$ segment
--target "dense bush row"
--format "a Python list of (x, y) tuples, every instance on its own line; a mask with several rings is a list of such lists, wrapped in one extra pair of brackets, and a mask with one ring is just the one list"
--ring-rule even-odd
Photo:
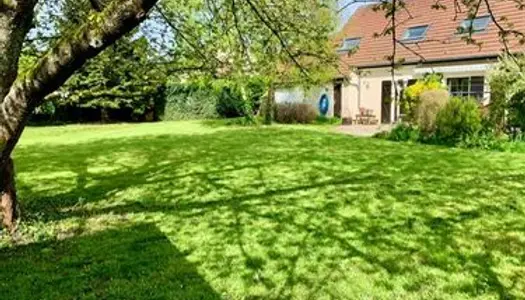
[(249, 79), (241, 84), (232, 81), (200, 82), (193, 82), (181, 84), (174, 84), (168, 87), (166, 97), (166, 105), (163, 120), (200, 119), (226, 118), (249, 117), (253, 116), (259, 109), (262, 97), (265, 95), (267, 88), (265, 81), (260, 78), (255, 77)]
[[(75, 102), (53, 101), (53, 99), (38, 107), (31, 119), (32, 124), (67, 123), (100, 122), (121, 122), (171, 120), (230, 118), (252, 116), (258, 111), (261, 99), (265, 94), (267, 89), (264, 81), (257, 78), (252, 78), (240, 88), (232, 82), (223, 81), (218, 84), (210, 82), (194, 82), (162, 85), (154, 89), (149, 87), (146, 92), (133, 96), (139, 100), (128, 101), (124, 106), (115, 101), (115, 105), (94, 105), (88, 106)], [(95, 99), (98, 95), (92, 94), (91, 98)], [(102, 98), (97, 102), (104, 102)]]
[[(264, 97), (268, 97), (267, 91), (267, 87), (263, 81), (256, 78), (250, 81), (241, 89), (234, 85), (217, 85), (198, 83), (174, 85), (168, 91), (164, 120), (199, 119), (208, 119), (221, 118), (230, 119), (257, 115), (259, 111), (266, 108), (262, 106)], [(320, 119), (317, 109), (310, 104), (300, 103), (283, 103), (271, 105), (272, 116), (276, 122), (286, 124), (308, 124), (316, 122), (320, 123), (335, 122), (330, 119)], [(251, 122), (258, 123), (260, 120), (253, 119)], [(246, 120), (240, 122), (245, 124)]]
[[(211, 84), (196, 83), (172, 86), (168, 91), (167, 101), (164, 120), (197, 119), (230, 118), (235, 118), (253, 116), (258, 114), (259, 110), (264, 110), (263, 103), (263, 97), (268, 97), (267, 91), (267, 87), (262, 80), (255, 78), (244, 85), (242, 89), (235, 85)], [(318, 121), (319, 114), (316, 108), (309, 104), (301, 103), (284, 103), (272, 105), (269, 109), (273, 112), (273, 117), (276, 122), (286, 124), (309, 124)], [(334, 122), (330, 120), (319, 120), (319, 122)]]
[(276, 105), (275, 119), (278, 123), (289, 124), (293, 124), (297, 123), (304, 124), (308, 124), (312, 123), (316, 120), (318, 116), (318, 112), (312, 105), (303, 103), (285, 103)]
[[(151, 99), (142, 101), (144, 103), (151, 103), (150, 107), (144, 109), (143, 113), (136, 113), (129, 107), (102, 108), (98, 107), (86, 107), (71, 105), (57, 105), (50, 101), (39, 107), (31, 120), (33, 124), (65, 123), (137, 121), (177, 120), (200, 119), (233, 119), (244, 118), (244, 120), (235, 120), (234, 124), (247, 124), (260, 122), (255, 117), (259, 111), (264, 98), (268, 96), (265, 83), (261, 80), (253, 79), (241, 88), (235, 85), (223, 84), (213, 84), (209, 82), (196, 82), (181, 84), (171, 84), (166, 88), (158, 89), (157, 93), (142, 95)], [(300, 103), (271, 104), (272, 117), (276, 122), (286, 124), (309, 124), (314, 123), (323, 124), (340, 122), (340, 120), (320, 117), (316, 108), (309, 104)]]
[(95, 105), (89, 106), (74, 102), (53, 101), (54, 99), (48, 100), (38, 107), (30, 118), (29, 122), (33, 125), (63, 124), (72, 123), (95, 123), (99, 122), (103, 123), (118, 122), (150, 122), (160, 120), (164, 112), (166, 99), (163, 86), (159, 86), (156, 90), (149, 91), (139, 96), (134, 96), (134, 99), (129, 98), (129, 103), (126, 105), (122, 105), (115, 101), (115, 105), (99, 106)]

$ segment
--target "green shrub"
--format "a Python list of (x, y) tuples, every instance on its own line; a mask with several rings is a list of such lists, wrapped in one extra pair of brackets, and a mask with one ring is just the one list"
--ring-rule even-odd
[(491, 126), (500, 132), (505, 132), (506, 123), (507, 105), (506, 97), (505, 93), (498, 88), (494, 88), (494, 83), (491, 83), (491, 91), (490, 102), (488, 106), (487, 120), (490, 122)]
[(258, 112), (260, 109), (264, 98), (266, 98), (269, 87), (268, 82), (261, 77), (254, 77), (250, 78), (247, 84), (247, 96), (249, 100), (251, 108), (254, 112)]
[(421, 95), (429, 91), (447, 91), (446, 86), (442, 82), (442, 77), (438, 74), (430, 74), (424, 78), (419, 80), (413, 85), (404, 89), (400, 102), (402, 108), (405, 113), (405, 121), (411, 122), (415, 120), (416, 118), (418, 107), (421, 102)]
[(482, 120), (479, 105), (474, 99), (466, 99), (454, 97), (437, 113), (435, 137), (438, 143), (450, 145), (457, 145), (462, 141), (477, 135), (482, 128)]
[(508, 125), (512, 127), (519, 128), (521, 132), (525, 132), (525, 90), (517, 92), (512, 96), (509, 102), (509, 106), (508, 115), (509, 123)]
[(49, 116), (54, 116), (56, 112), (56, 107), (53, 102), (49, 101), (46, 101), (43, 103), (35, 109), (34, 114), (37, 114)]
[(523, 104), (525, 97), (523, 96), (525, 87), (525, 55), (520, 54), (515, 56), (509, 55), (505, 55), (501, 57), (497, 65), (491, 72), (489, 76), (489, 80), (491, 91), (491, 102), (489, 106), (489, 118), (496, 130), (503, 132), (506, 127), (511, 128), (516, 127), (521, 128), (525, 128), (525, 104)]
[(289, 124), (293, 124), (297, 123), (306, 124), (312, 123), (317, 119), (318, 113), (316, 109), (312, 105), (303, 103), (283, 103), (276, 105), (276, 120), (278, 123)]
[(223, 87), (218, 93), (217, 98), (217, 102), (216, 111), (219, 116), (223, 118), (235, 118), (240, 117), (244, 115), (244, 101), (242, 96), (240, 92), (228, 87)]
[(249, 120), (258, 111), (261, 105), (261, 101), (265, 94), (267, 89), (267, 82), (261, 77), (249, 77), (245, 78), (220, 80), (216, 81), (212, 84), (215, 88), (218, 94), (217, 111), (220, 117), (225, 118), (247, 117)]
[(187, 85), (174, 85), (169, 88), (167, 94), (163, 120), (176, 120), (199, 119), (211, 119), (219, 117), (216, 110), (217, 104), (217, 98), (212, 89), (194, 84), (189, 84)]
[(201, 81), (197, 81), (186, 83), (172, 84), (168, 88), (163, 120), (196, 119), (231, 118), (245, 117), (252, 118), (254, 114), (259, 108), (261, 99), (264, 95), (266, 91), (266, 84), (261, 78), (256, 77), (247, 79), (247, 83), (231, 80)]
[(324, 125), (338, 125), (342, 124), (342, 120), (340, 118), (332, 117), (328, 117), (320, 115), (319, 115), (316, 117), (315, 124)]
[(392, 141), (405, 142), (409, 141), (414, 142), (419, 142), (421, 135), (420, 131), (418, 128), (405, 123), (401, 123), (394, 127), (391, 132), (386, 135), (382, 134), (377, 137), (387, 137), (385, 138)]
[(488, 150), (504, 151), (506, 147), (505, 145), (508, 139), (501, 138), (496, 135), (493, 131), (485, 131), (483, 130), (469, 136), (465, 136), (457, 145), (458, 147), (465, 148), (474, 148)]
[(425, 132), (419, 127), (406, 123), (399, 124), (389, 132), (380, 132), (373, 137), (394, 141), (407, 142), (418, 142), (432, 144), (442, 144), (464, 148), (472, 148), (501, 151), (506, 151), (510, 147), (508, 138), (502, 135), (498, 135), (496, 130), (488, 125), (488, 121), (482, 118), (477, 102), (473, 100), (467, 100), (459, 98), (453, 98), (442, 107), (439, 111), (436, 118), (436, 126), (431, 130)]
[(373, 135), (374, 138), (388, 140), (390, 136), (391, 131), (386, 130), (382, 130), (384, 131), (381, 131)]
[(436, 121), (437, 115), (441, 109), (445, 106), (449, 99), (449, 93), (445, 90), (433, 90), (431, 91), (425, 91), (419, 96), (420, 102), (416, 110), (415, 118), (414, 123), (418, 126), (422, 133), (429, 135), (435, 132), (436, 126)]

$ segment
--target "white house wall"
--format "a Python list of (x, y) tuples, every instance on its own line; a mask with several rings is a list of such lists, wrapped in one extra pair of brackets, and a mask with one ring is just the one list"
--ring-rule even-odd
[(342, 109), (341, 113), (343, 118), (354, 118), (359, 111), (359, 91), (360, 83), (359, 76), (354, 74), (350, 74), (348, 81), (343, 82), (342, 93)]
[(329, 109), (327, 115), (329, 117), (334, 117), (334, 98), (333, 85), (327, 85), (325, 86), (314, 87), (306, 88), (300, 87), (284, 88), (280, 88), (276, 90), (275, 95), (275, 100), (277, 104), (284, 103), (306, 103), (312, 105), (315, 109), (319, 110), (319, 101), (322, 95), (325, 94), (329, 97)]
[(490, 102), (490, 84), (488, 79), (489, 73), (490, 75), (490, 69), (489, 71), (481, 72), (480, 71), (476, 72), (466, 72), (450, 74), (444, 74), (444, 78), (443, 78), (446, 85), (448, 79), (451, 78), (469, 77), (484, 76), (484, 95), (483, 104), (486, 105)]
[[(359, 108), (372, 109), (378, 120), (381, 120), (382, 86), (382, 81), (392, 81), (391, 70), (388, 66), (384, 68), (378, 68), (360, 69), (360, 77), (356, 74), (350, 74), (348, 82), (345, 83), (342, 96), (343, 117), (355, 118), (355, 115), (359, 113)], [(490, 100), (490, 88), (488, 80), (488, 76), (492, 67), (496, 62), (492, 61), (475, 61), (468, 63), (464, 62), (430, 65), (424, 67), (410, 66), (405, 66), (396, 70), (396, 81), (405, 81), (423, 78), (426, 70), (431, 71), (435, 66), (435, 70), (450, 70), (443, 73), (443, 83), (446, 84), (449, 78), (485, 76), (485, 94), (484, 103), (487, 104)], [(392, 123), (394, 121), (395, 103), (392, 103), (391, 112)]]
[(276, 103), (300, 103), (303, 101), (304, 97), (304, 92), (302, 88), (298, 87), (293, 87), (295, 88), (278, 89), (276, 90), (275, 95), (275, 99)]
[[(343, 118), (350, 118), (354, 119), (359, 112), (361, 108), (372, 110), (378, 120), (381, 120), (382, 88), (383, 81), (392, 81), (391, 70), (389, 67), (378, 68), (360, 69), (359, 74), (355, 73), (349, 74), (348, 78), (343, 82), (342, 93), (341, 114)], [(492, 61), (481, 60), (470, 62), (461, 62), (420, 66), (405, 66), (396, 70), (396, 81), (404, 81), (405, 83), (409, 80), (422, 78), (427, 73), (434, 71), (438, 72), (443, 71), (443, 83), (446, 84), (449, 78), (454, 78), (480, 76), (485, 76), (485, 96), (484, 103), (487, 104), (490, 100), (490, 88), (488, 82), (488, 76), (492, 67), (496, 62)], [(334, 114), (334, 84), (328, 84), (324, 86), (309, 88), (298, 87), (278, 89), (275, 95), (276, 103), (309, 103), (317, 109), (319, 109), (319, 99), (323, 94), (327, 94), (330, 101), (329, 109), (327, 116), (332, 117)], [(391, 103), (391, 122), (395, 122), (395, 103)], [(392, 88), (391, 95), (394, 95), (394, 88)], [(399, 90), (401, 93), (401, 86)]]
[[(392, 81), (391, 68), (375, 68), (373, 69), (367, 69), (361, 70), (361, 81), (360, 90), (361, 94), (360, 99), (357, 104), (357, 107), (359, 107), (372, 110), (378, 120), (381, 120), (381, 115), (382, 107), (381, 109), (382, 97), (382, 81)], [(396, 81), (402, 80), (405, 81), (415, 78), (414, 67), (409, 66), (396, 70)], [(394, 122), (394, 103), (391, 103), (391, 121)], [(391, 95), (394, 95), (394, 91), (392, 91)], [(355, 112), (358, 113), (359, 109)], [(355, 115), (351, 117), (355, 117)]]

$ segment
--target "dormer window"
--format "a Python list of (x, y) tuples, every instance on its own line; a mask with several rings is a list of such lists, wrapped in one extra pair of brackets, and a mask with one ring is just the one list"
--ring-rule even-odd
[(483, 17), (479, 17), (472, 19), (467, 19), (463, 21), (457, 29), (457, 34), (474, 33), (481, 32), (486, 30), (488, 26), (490, 20), (490, 16), (481, 16)]
[(346, 52), (351, 51), (358, 48), (360, 44), (361, 39), (359, 38), (345, 38), (343, 42), (341, 48), (338, 49), (339, 52)]
[(429, 26), (428, 25), (424, 25), (422, 26), (417, 26), (408, 28), (405, 32), (402, 38), (403, 43), (404, 42), (415, 42), (423, 40), (426, 38), (426, 34), (428, 30)]

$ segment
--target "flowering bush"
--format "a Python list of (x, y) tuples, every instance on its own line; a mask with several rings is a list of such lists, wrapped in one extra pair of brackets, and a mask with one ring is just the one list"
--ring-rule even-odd
[(437, 74), (432, 74), (427, 76), (423, 79), (419, 80), (413, 85), (405, 89), (401, 98), (400, 104), (406, 113), (405, 121), (411, 122), (415, 120), (417, 112), (417, 109), (421, 102), (421, 95), (428, 91), (432, 91), (447, 90), (446, 85), (442, 84), (441, 76)]

